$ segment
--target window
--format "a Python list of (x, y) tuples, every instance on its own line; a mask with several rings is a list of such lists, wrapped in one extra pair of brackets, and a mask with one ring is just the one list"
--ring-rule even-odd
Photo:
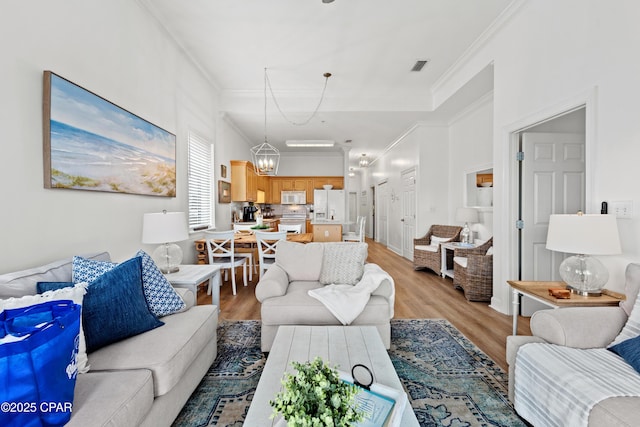
[(212, 179), (213, 145), (205, 139), (192, 132), (189, 133), (188, 158), (188, 194), (189, 226), (190, 230), (194, 231), (206, 229), (214, 226), (213, 222), (212, 189)]

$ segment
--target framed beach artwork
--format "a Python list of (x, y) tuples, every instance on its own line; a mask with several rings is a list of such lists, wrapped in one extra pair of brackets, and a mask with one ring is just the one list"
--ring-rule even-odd
[(43, 129), (44, 133), (44, 188), (59, 188), (172, 197), (176, 196), (176, 136), (97, 95), (49, 71), (44, 71)]

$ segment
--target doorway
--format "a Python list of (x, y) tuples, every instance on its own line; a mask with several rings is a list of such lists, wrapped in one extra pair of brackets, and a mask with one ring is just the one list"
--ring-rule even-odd
[(413, 253), (415, 233), (416, 207), (416, 170), (413, 168), (406, 171), (402, 172), (401, 178), (402, 186), (402, 198), (401, 202), (402, 206), (401, 220), (402, 224), (402, 256), (408, 260), (413, 261)]
[(388, 228), (388, 185), (387, 181), (379, 183), (376, 190), (376, 205), (377, 227), (376, 235), (377, 239), (376, 241), (386, 246), (388, 243), (388, 234), (387, 236)]
[[(585, 107), (563, 114), (541, 124), (530, 127), (518, 133), (518, 197), (518, 279), (523, 280), (550, 281), (559, 279), (558, 268), (563, 258), (563, 254), (546, 250), (546, 243), (549, 218), (550, 214), (568, 214), (586, 210), (586, 176)], [(521, 303), (521, 314), (527, 316), (544, 307), (525, 297)]]

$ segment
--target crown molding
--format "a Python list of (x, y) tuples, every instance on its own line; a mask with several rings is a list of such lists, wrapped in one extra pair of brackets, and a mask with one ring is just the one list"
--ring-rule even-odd
[(463, 53), (438, 79), (431, 88), (431, 94), (435, 93), (451, 79), (470, 59), (474, 55), (492, 39), (507, 23), (511, 21), (516, 14), (521, 10), (528, 0), (513, 0), (491, 24)]

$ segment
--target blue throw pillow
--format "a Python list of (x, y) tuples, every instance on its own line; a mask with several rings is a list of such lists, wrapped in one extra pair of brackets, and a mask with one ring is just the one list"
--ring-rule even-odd
[(145, 299), (142, 284), (142, 262), (140, 257), (135, 257), (118, 265), (100, 276), (89, 285), (84, 301), (82, 312), (83, 325), (88, 352), (94, 351), (104, 346), (164, 325), (150, 310)]
[(47, 291), (63, 289), (63, 288), (72, 287), (76, 284), (72, 282), (37, 282), (37, 291), (39, 295)]
[(86, 282), (90, 283), (106, 272), (112, 270), (117, 264), (113, 262), (92, 260), (78, 256), (74, 256), (72, 262), (72, 279), (74, 283)]
[(186, 307), (185, 303), (159, 269), (151, 257), (145, 252), (141, 250), (136, 253), (136, 257), (142, 258), (142, 278), (145, 295), (149, 307), (154, 314), (160, 317), (178, 312)]
[(640, 373), (640, 336), (636, 336), (638, 337), (628, 339), (617, 344), (609, 348), (609, 350), (617, 354), (621, 357), (638, 372)]
[[(185, 308), (185, 304), (181, 298), (158, 268), (152, 258), (141, 249), (135, 256), (142, 258), (142, 279), (145, 298), (150, 309), (156, 316), (160, 317), (175, 313)], [(76, 283), (84, 281), (90, 283), (106, 272), (111, 270), (119, 264), (109, 262), (92, 260), (77, 256), (73, 256), (72, 271), (73, 281)]]

